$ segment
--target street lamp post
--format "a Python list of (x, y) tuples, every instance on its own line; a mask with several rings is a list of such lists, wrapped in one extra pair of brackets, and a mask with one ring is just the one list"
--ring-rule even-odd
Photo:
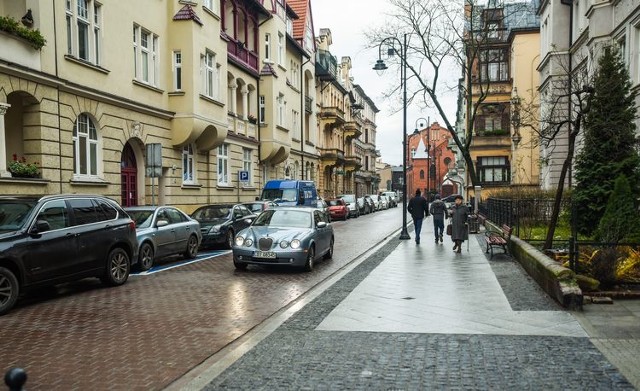
[[(407, 34), (404, 34), (404, 43), (395, 37), (388, 37), (382, 40), (379, 45), (379, 57), (373, 69), (380, 75), (388, 68), (382, 58), (382, 45), (387, 41), (394, 41), (399, 45), (401, 50), (400, 59), (402, 64), (401, 69), (401, 81), (403, 88), (403, 174), (403, 184), (402, 182), (403, 194), (402, 223), (401, 233), (399, 239), (404, 240), (410, 239), (407, 229), (407, 211), (406, 207), (407, 193), (406, 189), (407, 177), (406, 169), (407, 161), (407, 96), (406, 63), (407, 41)], [(388, 56), (394, 55), (397, 51), (393, 45), (387, 51)]]

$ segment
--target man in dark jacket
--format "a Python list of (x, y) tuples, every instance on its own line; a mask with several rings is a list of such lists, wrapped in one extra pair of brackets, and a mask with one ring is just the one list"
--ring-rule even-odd
[(443, 243), (444, 223), (446, 211), (446, 205), (441, 199), (440, 195), (436, 193), (435, 199), (431, 204), (429, 210), (433, 217), (435, 238), (436, 245), (438, 242)]
[(420, 234), (423, 220), (425, 216), (428, 216), (428, 204), (427, 200), (423, 197), (421, 195), (420, 189), (416, 189), (415, 196), (409, 202), (407, 208), (413, 219), (415, 234), (415, 240), (416, 244), (420, 244)]

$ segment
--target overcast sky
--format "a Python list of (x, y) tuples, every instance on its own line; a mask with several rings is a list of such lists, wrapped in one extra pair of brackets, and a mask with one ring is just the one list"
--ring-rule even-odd
[[(389, 69), (383, 76), (379, 76), (372, 68), (377, 60), (378, 49), (364, 49), (367, 43), (363, 33), (366, 29), (384, 24), (390, 6), (387, 0), (312, 0), (311, 4), (314, 22), (314, 28), (317, 36), (321, 28), (330, 28), (333, 40), (330, 52), (340, 61), (343, 56), (351, 57), (353, 67), (352, 72), (355, 84), (359, 84), (380, 110), (376, 117), (377, 129), (376, 147), (380, 150), (382, 161), (396, 166), (402, 163), (402, 111), (392, 113), (393, 102), (384, 99), (382, 94), (392, 86), (400, 83), (399, 73)], [(422, 111), (417, 107), (409, 106), (407, 113), (407, 132), (412, 133), (419, 118), (430, 118), (431, 122), (439, 121), (434, 108)], [(455, 95), (448, 100), (447, 106), (451, 111), (450, 120), (455, 121)], [(453, 81), (460, 74), (460, 70), (452, 70)], [(396, 100), (401, 99), (400, 94)]]

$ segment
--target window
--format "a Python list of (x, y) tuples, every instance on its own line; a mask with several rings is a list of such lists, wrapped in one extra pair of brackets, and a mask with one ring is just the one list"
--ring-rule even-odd
[(295, 111), (297, 110), (292, 110), (292, 119), (291, 130), (295, 131), (296, 130), (298, 129), (299, 119), (299, 112)]
[(280, 93), (277, 99), (278, 113), (278, 118), (277, 125), (280, 126), (284, 126), (285, 112), (285, 107), (284, 95)]
[(506, 81), (508, 78), (508, 72), (507, 49), (491, 49), (489, 50), (485, 50), (480, 53), (480, 60), (481, 64), (480, 69), (480, 75), (481, 81)]
[(477, 169), (481, 183), (509, 183), (509, 163), (507, 157), (479, 157), (477, 163)]
[(203, 80), (203, 94), (211, 98), (218, 98), (219, 87), (218, 78), (218, 74), (219, 74), (216, 62), (215, 61), (215, 54), (209, 51), (208, 50), (202, 58), (203, 64), (203, 71), (204, 75)]
[(66, 18), (67, 40), (67, 54), (97, 65), (100, 65), (101, 35), (100, 31), (101, 17), (101, 5), (92, 0), (66, 0)]
[(412, 148), (411, 151), (411, 158), (413, 159), (415, 156), (416, 152), (416, 148)]
[(259, 99), (259, 119), (261, 124), (262, 124), (266, 123), (266, 103), (265, 96), (260, 96)]
[(219, 0), (204, 0), (203, 2), (203, 6), (216, 14), (219, 14)]
[(68, 202), (73, 212), (74, 220), (74, 226), (94, 223), (100, 221), (97, 211), (94, 204), (91, 199), (70, 199)]
[(634, 80), (636, 83), (640, 83), (640, 22), (634, 28), (634, 41), (633, 46), (635, 53), (635, 76)]
[(53, 230), (66, 228), (70, 226), (69, 212), (66, 206), (65, 200), (54, 200), (46, 203), (39, 212), (36, 221), (44, 221), (48, 223), (50, 228), (49, 230)]
[(296, 63), (292, 61), (291, 64), (291, 70), (290, 68), (291, 76), (291, 85), (296, 88), (299, 89), (299, 65)]
[(135, 79), (141, 82), (155, 86), (158, 86), (158, 70), (157, 66), (158, 54), (158, 36), (134, 24), (133, 31), (134, 65), (135, 67)]
[(189, 144), (184, 146), (182, 154), (182, 165), (183, 179), (183, 183), (187, 184), (191, 184), (195, 183), (195, 175), (194, 152), (193, 144)]
[(173, 64), (174, 90), (178, 91), (182, 90), (182, 71), (181, 66), (182, 68), (181, 51), (173, 51)]
[(76, 175), (91, 176), (98, 176), (98, 140), (96, 127), (93, 122), (87, 114), (80, 114), (77, 119), (74, 127), (73, 134), (74, 162), (74, 172)]
[(270, 34), (265, 34), (265, 51), (264, 55), (266, 60), (271, 60), (271, 41)]
[(229, 160), (228, 151), (228, 144), (223, 144), (218, 147), (217, 165), (218, 167), (218, 185), (229, 185), (229, 167), (228, 158)]
[(278, 37), (277, 58), (278, 64), (284, 66), (284, 36), (280, 33), (278, 33)]
[(620, 55), (620, 59), (621, 58), (623, 63), (628, 66), (629, 63), (628, 60), (627, 52), (626, 47), (626, 36), (622, 36), (616, 41)]
[(246, 184), (249, 187), (252, 183), (252, 150), (247, 148), (243, 148), (243, 171), (247, 171), (249, 174), (249, 178)]

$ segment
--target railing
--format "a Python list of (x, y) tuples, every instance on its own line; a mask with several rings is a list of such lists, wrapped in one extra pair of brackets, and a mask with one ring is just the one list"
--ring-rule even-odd
[(250, 68), (258, 72), (258, 54), (254, 52), (249, 50), (242, 44), (238, 41), (232, 40), (229, 41), (227, 46), (228, 54), (240, 62), (246, 64)]
[[(553, 210), (554, 199), (507, 199), (489, 198), (486, 203), (480, 204), (479, 211), (495, 224), (500, 225), (505, 224), (514, 227), (516, 236), (520, 235), (521, 226), (544, 225), (550, 223)], [(569, 210), (570, 204), (570, 200), (563, 200), (561, 206), (561, 210)]]
[(328, 51), (324, 50), (317, 50), (316, 55), (316, 76), (321, 79), (337, 79), (337, 61), (335, 57)]
[(305, 96), (305, 112), (309, 114), (310, 114), (313, 112), (312, 107), (313, 98), (308, 96)]

